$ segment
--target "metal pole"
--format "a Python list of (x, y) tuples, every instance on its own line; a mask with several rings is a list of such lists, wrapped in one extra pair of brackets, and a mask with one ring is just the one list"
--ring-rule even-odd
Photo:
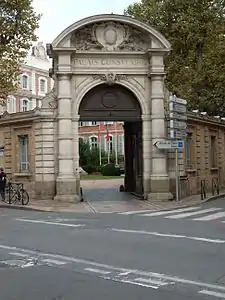
[(117, 130), (117, 125), (116, 127), (117, 123), (118, 122), (113, 123), (115, 124), (115, 164), (118, 165), (118, 146), (117, 137), (118, 139)]
[(101, 146), (101, 139), (100, 137), (99, 148), (99, 159), (100, 167), (102, 164), (102, 159)]
[(108, 141), (108, 165), (110, 162), (110, 138)]
[(178, 150), (176, 147), (175, 152), (175, 159), (176, 169), (175, 173), (176, 179), (176, 201), (179, 201), (179, 176), (178, 161)]

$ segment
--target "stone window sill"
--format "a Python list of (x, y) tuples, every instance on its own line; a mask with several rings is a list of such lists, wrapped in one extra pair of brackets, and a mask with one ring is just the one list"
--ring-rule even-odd
[(33, 175), (29, 172), (21, 172), (19, 173), (14, 173), (15, 176), (20, 177), (28, 177)]
[(209, 169), (213, 172), (214, 171), (218, 171), (218, 167), (214, 167)]
[(192, 168), (194, 169), (190, 168), (185, 170), (187, 174), (188, 173), (196, 173), (197, 171), (197, 169)]

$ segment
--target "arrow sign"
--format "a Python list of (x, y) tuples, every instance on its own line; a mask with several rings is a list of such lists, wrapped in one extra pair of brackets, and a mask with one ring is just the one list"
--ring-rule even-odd
[(158, 141), (154, 144), (159, 150), (178, 149), (181, 150), (184, 148), (184, 141), (182, 140), (160, 140)]

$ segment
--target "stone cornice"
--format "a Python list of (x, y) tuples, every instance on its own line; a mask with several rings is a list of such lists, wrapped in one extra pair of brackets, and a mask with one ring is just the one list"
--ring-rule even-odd
[(192, 122), (196, 124), (197, 123), (203, 123), (209, 125), (209, 124), (213, 126), (221, 127), (225, 127), (225, 121), (219, 120), (214, 117), (208, 116), (201, 116), (201, 115), (190, 112), (188, 112), (187, 117), (188, 117), (187, 122), (188, 123), (192, 123)]
[(22, 112), (21, 112), (10, 114), (6, 112), (1, 116), (0, 121), (0, 125), (6, 125), (15, 123), (18, 125), (19, 123), (30, 122), (31, 122), (40, 118), (39, 113), (38, 115), (37, 110), (32, 110), (34, 111)]

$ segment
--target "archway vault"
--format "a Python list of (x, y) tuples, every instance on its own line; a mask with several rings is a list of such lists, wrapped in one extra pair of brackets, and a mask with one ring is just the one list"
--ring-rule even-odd
[(142, 111), (139, 103), (135, 95), (131, 91), (124, 87), (116, 84), (111, 86), (104, 84), (100, 84), (102, 85), (98, 85), (87, 92), (83, 98), (80, 104), (79, 109), (80, 120), (85, 121), (91, 121), (89, 120), (98, 121), (137, 121), (141, 120)]

